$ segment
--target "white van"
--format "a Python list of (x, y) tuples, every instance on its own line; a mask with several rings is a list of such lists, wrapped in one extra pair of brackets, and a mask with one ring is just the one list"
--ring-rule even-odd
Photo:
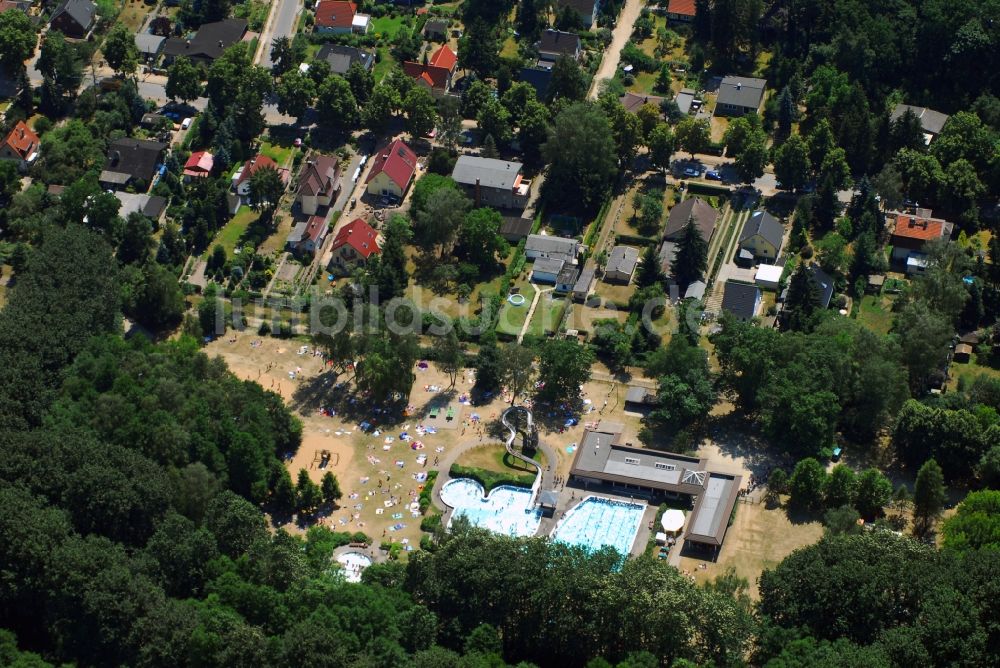
[(193, 119), (189, 117), (183, 120), (181, 124), (181, 128), (182, 130), (186, 130), (191, 126)]

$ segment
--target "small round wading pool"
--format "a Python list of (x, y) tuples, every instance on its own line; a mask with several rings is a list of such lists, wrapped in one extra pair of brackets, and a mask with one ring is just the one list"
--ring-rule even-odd
[(511, 305), (516, 306), (523, 306), (526, 301), (525, 295), (519, 293), (515, 293), (508, 296), (507, 300)]
[(344, 552), (335, 559), (342, 565), (345, 581), (355, 583), (360, 582), (362, 571), (373, 563), (372, 559), (368, 556), (358, 552)]

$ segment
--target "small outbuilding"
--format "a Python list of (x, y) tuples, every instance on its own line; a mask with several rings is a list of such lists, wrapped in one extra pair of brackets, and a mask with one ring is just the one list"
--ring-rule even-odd
[(783, 271), (783, 267), (775, 265), (766, 264), (762, 264), (758, 266), (755, 276), (755, 284), (762, 289), (774, 290), (778, 289)]
[(970, 363), (973, 350), (971, 345), (964, 343), (960, 343), (955, 347), (953, 359), (956, 363)]

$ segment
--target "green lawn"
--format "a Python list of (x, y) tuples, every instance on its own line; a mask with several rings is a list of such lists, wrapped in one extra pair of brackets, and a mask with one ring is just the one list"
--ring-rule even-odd
[(512, 287), (520, 287), (520, 292), (525, 298), (525, 303), (520, 306), (515, 306), (505, 299), (501, 308), (496, 329), (498, 333), (514, 336), (518, 335), (524, 323), (535, 292), (527, 281), (518, 281)]
[(560, 324), (562, 316), (567, 304), (566, 298), (553, 298), (549, 291), (541, 296), (535, 310), (528, 328), (527, 333), (533, 335), (541, 335), (555, 332)]
[(243, 206), (235, 216), (220, 230), (212, 244), (206, 250), (205, 255), (210, 254), (212, 249), (216, 244), (220, 244), (225, 248), (227, 256), (231, 256), (239, 241), (251, 223), (259, 218), (259, 213), (255, 212), (247, 206)]
[(394, 37), (406, 21), (403, 16), (392, 17), (390, 16), (385, 16), (376, 18), (372, 21), (372, 29), (376, 36), (380, 36), (390, 38)]
[(866, 327), (876, 332), (883, 334), (888, 333), (892, 324), (891, 301), (883, 297), (875, 295), (864, 295), (859, 306), (858, 320)]
[(382, 47), (378, 49), (379, 58), (373, 69), (374, 78), (376, 82), (381, 81), (394, 65), (395, 61), (388, 48)]
[(662, 95), (654, 90), (658, 73), (638, 72), (635, 76), (635, 81), (628, 89), (629, 91), (640, 94), (645, 94)]
[(294, 150), (293, 146), (283, 146), (266, 141), (260, 144), (260, 153), (269, 157), (273, 160), (280, 166), (285, 166), (290, 160)]
[(1000, 369), (984, 366), (977, 363), (977, 356), (974, 354), (971, 362), (964, 364), (956, 363), (952, 363), (949, 369), (952, 379), (948, 386), (953, 388), (957, 387), (960, 379), (965, 378), (967, 382), (980, 375), (985, 375), (994, 378), (1000, 378)]

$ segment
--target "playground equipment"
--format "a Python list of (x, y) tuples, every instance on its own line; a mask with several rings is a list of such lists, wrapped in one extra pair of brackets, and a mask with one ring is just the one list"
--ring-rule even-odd
[[(540, 463), (513, 448), (513, 443), (519, 431), (522, 433), (522, 451), (526, 449), (536, 450), (538, 445), (538, 435), (533, 423), (532, 412), (523, 406), (512, 406), (501, 412), (501, 423), (511, 432), (505, 442), (506, 451), (512, 456), (536, 468), (537, 474), (531, 490), (531, 505), (537, 505), (539, 492), (542, 484), (543, 474), (542, 468)], [(526, 426), (523, 431), (510, 421), (511, 416), (516, 413), (523, 413), (526, 418)]]

